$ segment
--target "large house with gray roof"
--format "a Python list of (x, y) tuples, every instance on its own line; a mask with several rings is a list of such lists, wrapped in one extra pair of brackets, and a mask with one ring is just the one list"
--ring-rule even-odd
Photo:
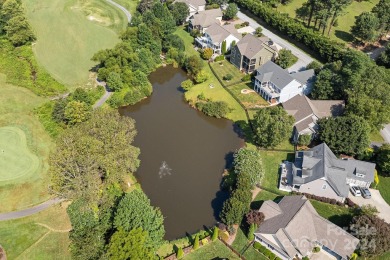
[(352, 159), (346, 160), (337, 158), (335, 155), (324, 142), (306, 151), (297, 151), (295, 154), (295, 161), (292, 163), (286, 162), (281, 165), (281, 173), (279, 189), (289, 191), (298, 191), (302, 193), (306, 193), (337, 200), (342, 202), (348, 196), (350, 186), (369, 187), (374, 180), (375, 164), (373, 163)]
[(217, 8), (219, 9), (213, 9), (207, 10), (194, 14), (189, 20), (188, 30), (191, 32), (193, 30), (198, 30), (202, 35), (211, 25), (218, 24), (220, 25), (222, 20), (222, 14), (223, 16), (221, 9)]
[[(344, 230), (319, 215), (306, 197), (302, 195), (286, 196), (277, 203), (270, 200), (264, 202), (258, 211), (263, 213), (265, 217), (264, 221), (255, 232), (255, 240), (265, 246), (280, 258), (286, 260), (299, 259), (305, 256), (314, 259), (349, 259), (359, 243), (359, 240)], [(312, 251), (314, 247), (321, 247), (320, 253), (313, 253)]]
[(186, 21), (189, 21), (190, 17), (191, 17), (197, 13), (200, 12), (205, 11), (206, 1), (204, 0), (177, 0), (174, 2), (181, 2), (185, 3), (188, 7), (189, 11), (189, 15), (186, 19)]
[(225, 25), (220, 25), (215, 23), (208, 27), (203, 36), (195, 38), (195, 45), (203, 49), (207, 48), (211, 48), (215, 54), (222, 54), (222, 43), (226, 41), (226, 50), (229, 50), (233, 42), (239, 42), (242, 37), (241, 34), (238, 33), (233, 24)]
[(238, 68), (238, 69), (247, 73), (250, 73), (254, 71), (260, 66), (271, 60), (272, 61), (276, 58), (277, 54), (277, 49), (273, 45), (273, 44), (268, 37), (263, 37), (259, 38), (251, 34), (247, 34), (232, 48), (230, 58), (230, 62)]
[(318, 129), (317, 120), (321, 118), (328, 117), (333, 117), (342, 115), (344, 111), (345, 103), (343, 100), (310, 100), (307, 96), (303, 95), (297, 95), (292, 98), (283, 103), (282, 102), (283, 107), (289, 115), (293, 116), (295, 120), (293, 132), (293, 140), (296, 144), (300, 135), (310, 135), (313, 139), (316, 134)]
[(272, 104), (276, 104), (285, 102), (290, 99), (297, 95), (306, 95), (311, 92), (311, 88), (315, 78), (315, 74), (313, 69), (298, 72), (294, 73), (290, 73), (286, 70), (277, 65), (270, 60), (263, 65), (258, 68), (256, 73), (254, 90), (258, 93), (267, 101)]

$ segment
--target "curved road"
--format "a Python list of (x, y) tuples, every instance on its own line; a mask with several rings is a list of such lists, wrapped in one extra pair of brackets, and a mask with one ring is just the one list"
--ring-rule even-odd
[(304, 70), (307, 65), (314, 60), (313, 58), (303, 51), (295, 46), (262, 26), (253, 19), (248, 16), (240, 11), (237, 13), (237, 17), (244, 21), (250, 22), (249, 23), (249, 25), (255, 29), (258, 27), (262, 27), (263, 28), (262, 32), (265, 36), (269, 37), (272, 41), (281, 46), (281, 47), (292, 51), (293, 54), (297, 57), (298, 57), (298, 61), (292, 66), (287, 70), (290, 72)]
[[(55, 198), (54, 198), (36, 206), (26, 209), (18, 211), (11, 212), (5, 213), (0, 213), (0, 221), (4, 221), (14, 219), (16, 219), (32, 215), (44, 210), (53, 205), (59, 203), (63, 201), (63, 199)], [(123, 11), (127, 18), (128, 22), (129, 24), (130, 22), (132, 17), (130, 13), (127, 9), (122, 6), (111, 0), (105, 0), (108, 2)], [(100, 107), (109, 97), (109, 96), (113, 93), (106, 90), (106, 92), (103, 96), (94, 106), (94, 108)]]
[(131, 17), (131, 14), (126, 8), (111, 0), (106, 0), (106, 1), (115, 6), (123, 11), (127, 18), (128, 22), (129, 23), (130, 23), (132, 15)]
[(54, 198), (36, 206), (23, 210), (10, 212), (6, 213), (0, 213), (0, 221), (10, 220), (12, 219), (16, 219), (32, 215), (39, 212), (44, 210), (53, 205), (59, 203), (63, 201), (63, 199), (55, 198)]

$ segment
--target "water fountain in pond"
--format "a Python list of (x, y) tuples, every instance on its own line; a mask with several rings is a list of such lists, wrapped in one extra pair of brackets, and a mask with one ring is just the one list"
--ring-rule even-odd
[(170, 175), (171, 175), (171, 173), (172, 169), (170, 168), (169, 167), (167, 163), (165, 162), (167, 161), (163, 161), (161, 165), (159, 170), (159, 174), (160, 178)]

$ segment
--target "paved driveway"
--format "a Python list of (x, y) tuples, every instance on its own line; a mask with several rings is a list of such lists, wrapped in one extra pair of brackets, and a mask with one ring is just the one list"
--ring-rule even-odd
[(371, 204), (377, 208), (379, 212), (378, 216), (383, 219), (388, 223), (390, 223), (390, 207), (383, 198), (378, 190), (372, 189), (370, 189), (371, 195), (372, 195), (371, 199), (365, 199), (362, 197), (356, 197), (349, 193), (349, 198), (354, 202), (360, 206), (365, 205)]
[[(313, 58), (303, 51), (295, 46), (272, 32), (261, 26), (263, 29), (262, 32), (264, 35), (268, 37), (277, 44), (286, 49), (291, 50), (294, 55), (298, 57), (298, 61), (292, 66), (287, 70), (290, 72), (304, 70), (307, 65), (314, 60), (313, 59)], [(249, 25), (254, 28), (260, 27), (260, 26), (257, 22), (240, 11), (237, 13), (237, 17), (242, 20), (245, 21), (249, 22)]]

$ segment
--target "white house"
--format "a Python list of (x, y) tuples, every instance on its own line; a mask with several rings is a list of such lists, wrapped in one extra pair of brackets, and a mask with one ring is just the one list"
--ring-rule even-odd
[(186, 3), (189, 9), (189, 15), (186, 19), (186, 21), (189, 21), (190, 17), (194, 15), (199, 12), (205, 11), (206, 1), (204, 0), (177, 0), (174, 2), (182, 2)]
[(204, 49), (205, 48), (211, 48), (215, 54), (221, 54), (222, 46), (223, 42), (226, 42), (226, 50), (230, 49), (233, 43), (237, 43), (242, 38), (241, 33), (240, 35), (232, 24), (226, 25), (220, 25), (215, 23), (208, 27), (203, 36), (195, 38), (195, 44), (200, 47)]
[(271, 61), (269, 61), (257, 69), (257, 74), (255, 78), (255, 83), (254, 90), (262, 96), (267, 101), (272, 104), (283, 103), (290, 99), (299, 94), (304, 95), (308, 95), (311, 91), (311, 86), (315, 77), (315, 74), (313, 69), (290, 74), (285, 70)]

